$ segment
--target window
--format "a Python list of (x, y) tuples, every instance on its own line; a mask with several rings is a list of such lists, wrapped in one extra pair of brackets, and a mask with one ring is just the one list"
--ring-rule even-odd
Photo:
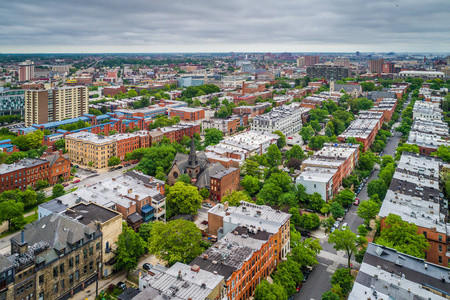
[(89, 256), (92, 256), (93, 254), (93, 246), (89, 247)]
[(64, 264), (63, 262), (60, 266), (60, 274), (63, 274), (64, 272)]
[(44, 300), (44, 292), (41, 292), (39, 295), (39, 300)]
[(442, 252), (442, 245), (438, 245), (439, 251), (440, 252)]
[(64, 280), (61, 280), (60, 285), (61, 291), (63, 291), (65, 287), (65, 285)]
[(93, 261), (91, 260), (89, 264), (89, 270), (91, 270), (92, 272), (93, 268)]
[(442, 235), (440, 235), (438, 236), (439, 242), (442, 242)]
[(78, 265), (79, 263), (79, 257), (78, 253), (75, 257), (75, 264)]
[(423, 231), (423, 235), (424, 235), (426, 239), (427, 237), (427, 232), (425, 231)]
[(73, 258), (70, 258), (69, 261), (69, 268), (72, 268), (73, 266)]
[(69, 284), (73, 284), (74, 277), (73, 272), (71, 275), (70, 273), (69, 280)]
[(99, 250), (100, 248), (100, 243), (99, 241), (96, 245), (96, 250)]
[(76, 270), (75, 273), (75, 279), (77, 279), (78, 280), (80, 276), (79, 275), (79, 270)]
[(53, 285), (53, 292), (54, 294), (58, 293), (58, 284), (57, 283)]
[(88, 273), (87, 272), (88, 267), (86, 264), (84, 267), (84, 274)]
[(44, 282), (44, 277), (45, 276), (41, 275), (39, 277), (39, 285), (42, 285)]
[(439, 263), (442, 263), (442, 256), (439, 256), (438, 259)]
[(54, 267), (53, 270), (53, 277), (57, 277), (58, 275), (58, 267)]

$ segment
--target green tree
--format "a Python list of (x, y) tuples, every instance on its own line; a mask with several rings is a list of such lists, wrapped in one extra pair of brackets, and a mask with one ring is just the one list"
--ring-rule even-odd
[(25, 208), (28, 208), (36, 205), (37, 203), (37, 198), (36, 200), (37, 195), (35, 191), (28, 189), (24, 190), (26, 191), (21, 192), (21, 201), (24, 205)]
[(367, 190), (368, 196), (371, 197), (375, 195), (379, 195), (378, 196), (382, 201), (387, 193), (388, 187), (383, 179), (378, 178), (378, 179), (373, 180), (368, 183)]
[(268, 148), (266, 156), (267, 156), (267, 160), (270, 165), (274, 167), (279, 165), (281, 164), (282, 156), (281, 152), (275, 144), (273, 144), (268, 147)]
[(142, 158), (137, 167), (137, 169), (148, 175), (155, 176), (156, 174), (156, 169), (161, 166), (167, 173), (171, 166), (177, 152), (177, 149), (171, 144), (162, 144), (154, 146), (145, 149), (144, 154)]
[(266, 183), (257, 195), (257, 199), (258, 198), (264, 201), (265, 203), (274, 205), (278, 204), (278, 200), (281, 195), (282, 195), (283, 191), (281, 188), (273, 183)]
[(200, 190), (200, 194), (204, 200), (209, 198), (210, 197), (210, 193), (208, 189), (204, 188)]
[(293, 145), (291, 149), (287, 151), (286, 150), (285, 156), (287, 160), (293, 158), (297, 159), (301, 161), (304, 159), (305, 155), (303, 149), (298, 145)]
[(6, 201), (0, 202), (0, 222), (2, 223), (6, 221), (8, 222), (8, 231), (11, 230), (11, 222), (14, 218), (18, 218), (23, 216), (23, 213), (24, 207), (23, 203), (20, 203), (13, 200), (10, 200)]
[(391, 163), (395, 163), (395, 162), (392, 156), (390, 155), (384, 155), (383, 157), (382, 155), (381, 163), (380, 165), (382, 169), (387, 166), (387, 165)]
[(201, 243), (202, 239), (202, 235), (201, 232), (193, 222), (180, 219), (178, 220), (174, 220), (167, 223), (159, 222), (154, 222), (151, 231), (151, 238), (148, 243), (149, 253), (153, 254), (172, 265), (177, 262), (188, 263), (201, 254), (204, 250)]
[(205, 144), (205, 147), (211, 145), (215, 145), (219, 143), (223, 138), (223, 132), (217, 129), (213, 128), (211, 129), (206, 129), (204, 144)]
[(350, 274), (350, 269), (342, 268), (336, 270), (331, 279), (331, 283), (333, 286), (338, 285), (340, 286), (344, 294), (347, 295), (351, 290), (353, 285), (353, 281), (354, 277)]
[(248, 195), (242, 191), (233, 191), (232, 193), (223, 197), (221, 201), (222, 203), (229, 202), (227, 203), (231, 206), (240, 206), (240, 201), (244, 201), (252, 203), (254, 203)]
[(317, 212), (320, 212), (322, 207), (326, 204), (325, 200), (323, 200), (322, 196), (318, 193), (316, 192), (309, 196), (309, 203), (308, 207), (313, 210)]
[(336, 195), (335, 194), (334, 200), (339, 203), (344, 207), (347, 207), (353, 203), (355, 198), (355, 194), (350, 190), (348, 188), (341, 191)]
[(308, 144), (308, 147), (315, 150), (319, 150), (323, 148), (325, 142), (326, 143), (328, 140), (328, 138), (324, 136), (322, 136), (318, 135), (320, 136), (315, 136), (311, 138)]
[(170, 216), (178, 214), (196, 214), (198, 209), (201, 207), (202, 198), (197, 188), (193, 186), (185, 184), (184, 182), (176, 182), (170, 189), (166, 196), (166, 201), (168, 208), (168, 214), (170, 211)]
[(266, 180), (266, 184), (268, 183), (272, 183), (282, 189), (283, 193), (286, 193), (292, 191), (293, 187), (292, 180), (290, 176), (286, 173), (282, 172), (284, 173), (272, 173), (269, 178), (270, 179)]
[(297, 207), (293, 207), (289, 209), (289, 214), (291, 214), (291, 219), (290, 217), (291, 223), (292, 223), (297, 226), (300, 226), (300, 222), (301, 216), (298, 208)]
[(151, 222), (147, 223), (142, 223), (139, 228), (139, 235), (142, 239), (143, 241), (147, 243), (149, 240), (153, 223)]
[(330, 212), (331, 212), (334, 219), (340, 218), (344, 216), (345, 215), (345, 211), (342, 205), (338, 202), (333, 202), (330, 207)]
[(36, 194), (36, 201), (38, 205), (44, 203), (46, 198), (46, 195), (44, 191), (38, 191)]
[(322, 300), (340, 300), (340, 297), (332, 291), (328, 291), (322, 294)]
[(35, 185), (35, 189), (38, 190), (45, 188), (46, 188), (50, 185), (49, 184), (48, 180), (38, 180)]
[(260, 190), (261, 186), (261, 183), (259, 179), (255, 177), (248, 175), (246, 175), (240, 184), (249, 195), (252, 196), (256, 195)]
[(368, 232), (369, 232), (369, 230), (364, 224), (360, 224), (362, 225), (359, 225), (357, 229), (358, 235), (366, 237)]
[(437, 150), (437, 151), (432, 153), (430, 154), (434, 156), (441, 157), (445, 162), (449, 162), (450, 160), (450, 146), (441, 145)]
[(370, 151), (367, 151), (360, 155), (360, 158), (358, 162), (358, 167), (360, 170), (367, 171), (372, 171), (375, 164), (378, 160), (377, 156)]
[(58, 197), (63, 196), (65, 193), (64, 188), (61, 184), (57, 184), (53, 187), (52, 192), (52, 198), (54, 199)]
[(11, 164), (18, 161), (28, 157), (29, 156), (25, 153), (23, 152), (14, 152), (6, 158), (5, 161), (6, 164)]
[(300, 136), (301, 135), (303, 140), (305, 143), (311, 139), (315, 134), (315, 132), (311, 125), (307, 126), (303, 126), (300, 132)]
[(140, 258), (145, 252), (146, 244), (144, 240), (133, 230), (125, 224), (124, 224), (122, 229), (122, 233), (119, 235), (117, 243), (116, 255), (117, 261), (115, 265), (115, 269), (126, 269), (128, 277), (129, 272), (137, 267)]
[(113, 156), (108, 160), (108, 166), (115, 166), (119, 164), (121, 163), (119, 162), (121, 162), (119, 157)]
[(301, 266), (296, 262), (292, 259), (288, 259), (287, 261), (280, 263), (277, 267), (277, 271), (272, 274), (275, 283), (281, 284), (288, 295), (295, 294), (297, 284), (303, 279), (303, 275), (300, 270)]
[(333, 226), (335, 222), (335, 219), (332, 217), (331, 217), (324, 219), (322, 222), (322, 226), (327, 229), (330, 230)]
[(313, 230), (317, 229), (320, 225), (320, 219), (318, 215), (314, 213), (306, 214), (305, 212), (300, 218), (300, 227), (310, 231)]
[(291, 238), (291, 258), (303, 267), (317, 265), (318, 263), (317, 258), (317, 254), (319, 254), (322, 249), (320, 245), (320, 241), (317, 239), (308, 238), (303, 241), (301, 239), (301, 234), (294, 234)]
[(363, 237), (357, 237), (355, 233), (354, 233), (348, 228), (344, 228), (344, 230), (336, 230), (329, 234), (328, 243), (334, 244), (333, 248), (338, 251), (346, 251), (348, 258), (348, 268), (351, 269), (351, 259), (354, 253), (357, 251), (358, 247), (366, 243), (368, 241)]
[(425, 252), (430, 248), (430, 244), (425, 236), (417, 232), (417, 225), (402, 220), (400, 216), (393, 214), (389, 214), (384, 220), (384, 227), (381, 232), (381, 236), (376, 241), (376, 243), (395, 249), (400, 252), (420, 258), (425, 258)]
[(388, 186), (389, 186), (395, 172), (396, 168), (394, 163), (390, 163), (385, 166), (385, 167), (381, 169), (380, 174), (379, 172), (378, 177), (384, 181), (387, 187)]
[(404, 151), (416, 153), (419, 153), (419, 147), (416, 145), (404, 144), (400, 144), (397, 148), (395, 159), (396, 161), (400, 160), (401, 156)]
[(65, 149), (65, 139), (59, 139), (61, 140), (57, 140), (54, 145), (56, 149)]
[(273, 133), (278, 135), (279, 137), (278, 142), (277, 140), (277, 145), (279, 149), (283, 148), (286, 144), (286, 138), (285, 136), (281, 131), (277, 130), (273, 132)]
[(261, 171), (259, 168), (259, 163), (252, 159), (248, 159), (244, 161), (242, 168), (242, 172), (247, 175), (257, 178), (260, 178), (261, 176)]
[(288, 297), (285, 290), (284, 290), (283, 286), (278, 283), (275, 283), (271, 284), (266, 280), (264, 279), (256, 286), (253, 300), (286, 300)]
[(183, 174), (178, 177), (177, 182), (182, 182), (188, 185), (192, 184), (191, 183), (191, 178), (190, 176), (186, 174)]

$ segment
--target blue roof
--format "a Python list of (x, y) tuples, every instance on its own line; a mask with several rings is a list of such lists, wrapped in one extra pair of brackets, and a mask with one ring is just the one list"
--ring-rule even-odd
[[(53, 134), (45, 136), (48, 137), (59, 136), (63, 134), (64, 133), (59, 132), (59, 131), (58, 129), (58, 133)], [(65, 130), (61, 130), (61, 131), (65, 131), (66, 132)]]
[(42, 126), (45, 128), (50, 128), (57, 127), (61, 125), (63, 125), (72, 124), (77, 122), (80, 120), (86, 122), (90, 121), (90, 118), (81, 116), (83, 117), (78, 117), (76, 118), (59, 121), (41, 124), (33, 124), (33, 127), (37, 128)]
[(142, 212), (146, 213), (151, 212), (155, 209), (154, 208), (147, 204), (147, 206), (146, 204), (143, 208), (142, 206)]
[(12, 142), (11, 141), (11, 139), (4, 139), (6, 140), (1, 140), (0, 143)]
[(101, 120), (110, 119), (111, 117), (111, 116), (104, 114), (105, 115), (101, 115), (97, 116), (97, 120)]
[(10, 144), (2, 144), (4, 145), (0, 145), (0, 148), (11, 148), (14, 146)]
[(20, 128), (19, 131), (26, 132), (32, 132), (37, 130), (37, 128), (33, 127), (29, 127), (25, 128)]

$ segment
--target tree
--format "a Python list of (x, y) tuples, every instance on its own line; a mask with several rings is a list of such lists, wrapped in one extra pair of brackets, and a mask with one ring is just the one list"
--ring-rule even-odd
[(128, 277), (129, 272), (137, 267), (140, 258), (145, 252), (146, 244), (142, 238), (133, 230), (125, 224), (123, 224), (122, 233), (120, 234), (116, 243), (117, 244), (116, 255), (117, 261), (115, 265), (115, 269), (126, 269)]
[(223, 132), (217, 129), (213, 128), (211, 129), (206, 129), (205, 138), (204, 142), (205, 146), (206, 147), (210, 145), (215, 145), (219, 143), (223, 138)]
[(317, 212), (320, 212), (321, 209), (326, 202), (322, 199), (322, 196), (318, 193), (316, 192), (309, 196), (309, 208)]
[(331, 217), (324, 219), (322, 222), (322, 226), (327, 229), (330, 230), (333, 226), (335, 222), (335, 219), (332, 217)]
[(25, 208), (31, 207), (36, 205), (37, 201), (36, 196), (37, 198), (37, 195), (35, 191), (28, 189), (24, 190), (26, 191), (21, 192), (21, 201), (24, 205)]
[(380, 174), (379, 172), (378, 177), (384, 181), (387, 187), (388, 186), (389, 186), (395, 172), (396, 168), (394, 163), (390, 163), (385, 166), (385, 167), (381, 169)]
[(373, 180), (368, 183), (367, 190), (368, 196), (371, 197), (375, 195), (379, 195), (378, 196), (382, 201), (387, 193), (388, 187), (383, 179), (378, 178), (378, 179)]
[(162, 144), (144, 149), (144, 154), (142, 158), (137, 167), (137, 169), (148, 175), (155, 176), (157, 167), (161, 167), (167, 172), (171, 166), (177, 152), (177, 149), (171, 144)]
[(46, 198), (46, 195), (44, 191), (38, 191), (36, 194), (36, 201), (38, 205), (44, 203)]
[(6, 158), (5, 161), (6, 164), (11, 164), (18, 161), (28, 157), (29, 156), (25, 153), (23, 152), (14, 152)]
[(340, 297), (332, 291), (328, 291), (322, 294), (322, 300), (340, 300)]
[(315, 136), (311, 138), (308, 144), (308, 147), (315, 150), (319, 150), (323, 148), (325, 142), (326, 143), (328, 140), (328, 138), (324, 136), (318, 135), (320, 136)]
[(424, 235), (417, 232), (417, 225), (402, 220), (400, 216), (393, 214), (389, 214), (384, 220), (384, 224), (385, 226), (381, 232), (381, 236), (376, 241), (376, 243), (395, 249), (400, 252), (420, 258), (425, 258), (425, 252), (431, 247), (427, 239)]
[(264, 201), (265, 203), (274, 205), (278, 204), (278, 200), (281, 195), (282, 195), (283, 191), (280, 187), (274, 184), (269, 182), (270, 183), (266, 183), (257, 195), (257, 199), (258, 198)]
[(317, 239), (308, 238), (301, 242), (301, 234), (293, 234), (291, 237), (291, 255), (292, 259), (298, 263), (301, 267), (317, 265), (318, 263), (317, 258), (317, 254), (323, 249), (320, 245), (320, 241)]
[(334, 219), (340, 218), (344, 216), (345, 215), (345, 211), (342, 205), (338, 202), (333, 202), (330, 207), (330, 211)]
[(419, 153), (419, 147), (416, 145), (404, 144), (400, 144), (397, 148), (395, 159), (396, 161), (400, 160), (401, 156), (404, 151), (416, 153)]
[(387, 165), (391, 163), (395, 163), (395, 162), (392, 156), (390, 155), (384, 155), (381, 160), (381, 164), (380, 165), (382, 170)]
[(367, 151), (360, 155), (360, 158), (358, 162), (359, 169), (365, 171), (372, 171), (373, 168), (375, 164), (378, 160), (377, 156), (370, 151)]
[(298, 145), (293, 145), (291, 149), (287, 151), (286, 150), (285, 156), (287, 160), (293, 158), (297, 159), (301, 161), (304, 159), (305, 155), (303, 149)]
[(0, 219), (1, 223), (5, 222), (6, 220), (8, 223), (8, 230), (12, 229), (11, 228), (11, 222), (14, 218), (18, 218), (24, 215), (23, 214), (24, 207), (23, 203), (17, 202), (13, 200), (9, 200), (7, 201), (0, 202)]
[(357, 229), (358, 235), (363, 236), (365, 237), (369, 231), (369, 230), (364, 224), (360, 224), (362, 225), (359, 225)]
[(61, 140), (57, 140), (54, 145), (56, 149), (65, 149), (65, 139), (59, 139)]
[(329, 234), (328, 243), (334, 244), (333, 248), (338, 251), (346, 251), (348, 258), (348, 267), (350, 270), (351, 264), (351, 259), (353, 254), (357, 251), (358, 247), (366, 243), (368, 241), (363, 237), (357, 237), (355, 233), (353, 233), (349, 228), (345, 228), (342, 230), (336, 230)]
[(281, 164), (282, 156), (281, 152), (275, 144), (271, 144), (268, 148), (266, 156), (267, 156), (267, 160), (270, 166), (274, 166), (273, 167), (277, 166)]
[(268, 183), (272, 183), (282, 189), (283, 193), (286, 193), (292, 191), (293, 186), (291, 177), (286, 173), (282, 172), (284, 173), (272, 173), (269, 178), (270, 179), (266, 180), (266, 184)]
[(291, 214), (291, 219), (290, 217), (291, 223), (292, 223), (297, 226), (301, 226), (300, 225), (301, 216), (298, 208), (297, 207), (293, 207), (289, 209), (289, 214)]
[(288, 297), (285, 290), (284, 290), (283, 286), (278, 283), (275, 283), (271, 284), (266, 280), (264, 279), (256, 286), (254, 295), (253, 299), (256, 300), (286, 300)]
[(200, 190), (200, 194), (204, 200), (209, 198), (210, 194), (209, 190), (205, 188), (204, 188)]
[(348, 188), (341, 191), (336, 195), (335, 196), (335, 201), (339, 203), (344, 207), (347, 207), (353, 203), (355, 198), (355, 194), (350, 190)]
[(437, 150), (437, 151), (432, 153), (430, 154), (434, 156), (441, 157), (445, 162), (449, 162), (450, 160), (450, 146), (441, 145)]
[(191, 183), (191, 178), (190, 176), (186, 174), (183, 174), (178, 177), (177, 182), (182, 182), (188, 185), (192, 184)]
[(119, 164), (120, 164), (121, 161), (119, 157), (113, 156), (110, 158), (109, 158), (108, 162), (108, 166), (115, 166)]
[(305, 143), (309, 140), (315, 135), (315, 131), (314, 130), (311, 126), (312, 125), (307, 125), (309, 126), (303, 126), (300, 132), (300, 134), (302, 137), (302, 138)]
[(242, 168), (242, 172), (247, 175), (258, 178), (262, 177), (261, 176), (261, 171), (259, 168), (259, 163), (252, 159), (248, 159), (244, 161)]
[(318, 215), (314, 213), (306, 214), (305, 212), (300, 218), (300, 227), (310, 231), (313, 230), (317, 229), (320, 225), (320, 219)]
[(148, 243), (149, 253), (156, 255), (157, 257), (166, 261), (171, 265), (177, 262), (188, 263), (201, 254), (204, 250), (201, 244), (202, 238), (201, 232), (193, 222), (180, 219), (178, 220), (174, 220), (167, 223), (159, 222), (154, 222), (151, 232), (151, 238)]
[(353, 281), (354, 277), (350, 274), (350, 269), (342, 268), (341, 269), (337, 269), (331, 278), (331, 282), (332, 286), (339, 285), (342, 290), (342, 291), (346, 296), (351, 290), (353, 285)]
[(46, 188), (50, 185), (49, 184), (48, 180), (38, 180), (35, 185), (35, 189), (38, 190), (45, 188)]
[(147, 243), (149, 240), (153, 223), (151, 222), (147, 223), (142, 223), (139, 228), (139, 235), (143, 240), (143, 241)]
[(285, 292), (289, 295), (295, 294), (297, 284), (300, 283), (303, 278), (303, 275), (300, 270), (301, 266), (296, 262), (292, 259), (288, 259), (287, 261), (280, 263), (277, 267), (277, 271), (272, 274), (274, 282), (279, 284), (284, 287)]
[(198, 209), (201, 207), (202, 198), (197, 188), (193, 186), (185, 184), (184, 182), (176, 182), (170, 189), (166, 196), (166, 202), (171, 216), (178, 214), (196, 214)]
[(61, 184), (57, 184), (53, 187), (52, 192), (52, 198), (54, 199), (58, 197), (63, 196), (65, 193), (64, 188)]
[(260, 190), (261, 186), (261, 183), (259, 179), (255, 177), (248, 175), (246, 175), (240, 184), (249, 195), (252, 196), (256, 195)]
[(242, 191), (233, 191), (232, 193), (223, 197), (221, 201), (222, 203), (229, 202), (227, 203), (231, 206), (240, 206), (240, 201), (244, 201), (252, 203), (254, 203), (248, 195)]
[(278, 142), (277, 140), (277, 145), (280, 149), (284, 147), (286, 144), (286, 138), (285, 136), (281, 131), (277, 130), (273, 132), (273, 133), (278, 135), (279, 137)]

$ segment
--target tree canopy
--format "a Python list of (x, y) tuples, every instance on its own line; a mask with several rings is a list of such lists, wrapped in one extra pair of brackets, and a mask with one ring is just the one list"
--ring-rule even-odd
[(166, 201), (168, 209), (168, 217), (178, 214), (197, 214), (197, 210), (201, 207), (202, 197), (196, 187), (187, 184), (183, 182), (176, 182), (173, 186), (169, 188), (166, 194)]
[(146, 244), (142, 238), (132, 229), (125, 224), (124, 224), (122, 228), (122, 232), (118, 237), (116, 253), (117, 261), (115, 265), (116, 269), (123, 269), (127, 270), (127, 276), (129, 272), (137, 267), (139, 259), (145, 252)]

